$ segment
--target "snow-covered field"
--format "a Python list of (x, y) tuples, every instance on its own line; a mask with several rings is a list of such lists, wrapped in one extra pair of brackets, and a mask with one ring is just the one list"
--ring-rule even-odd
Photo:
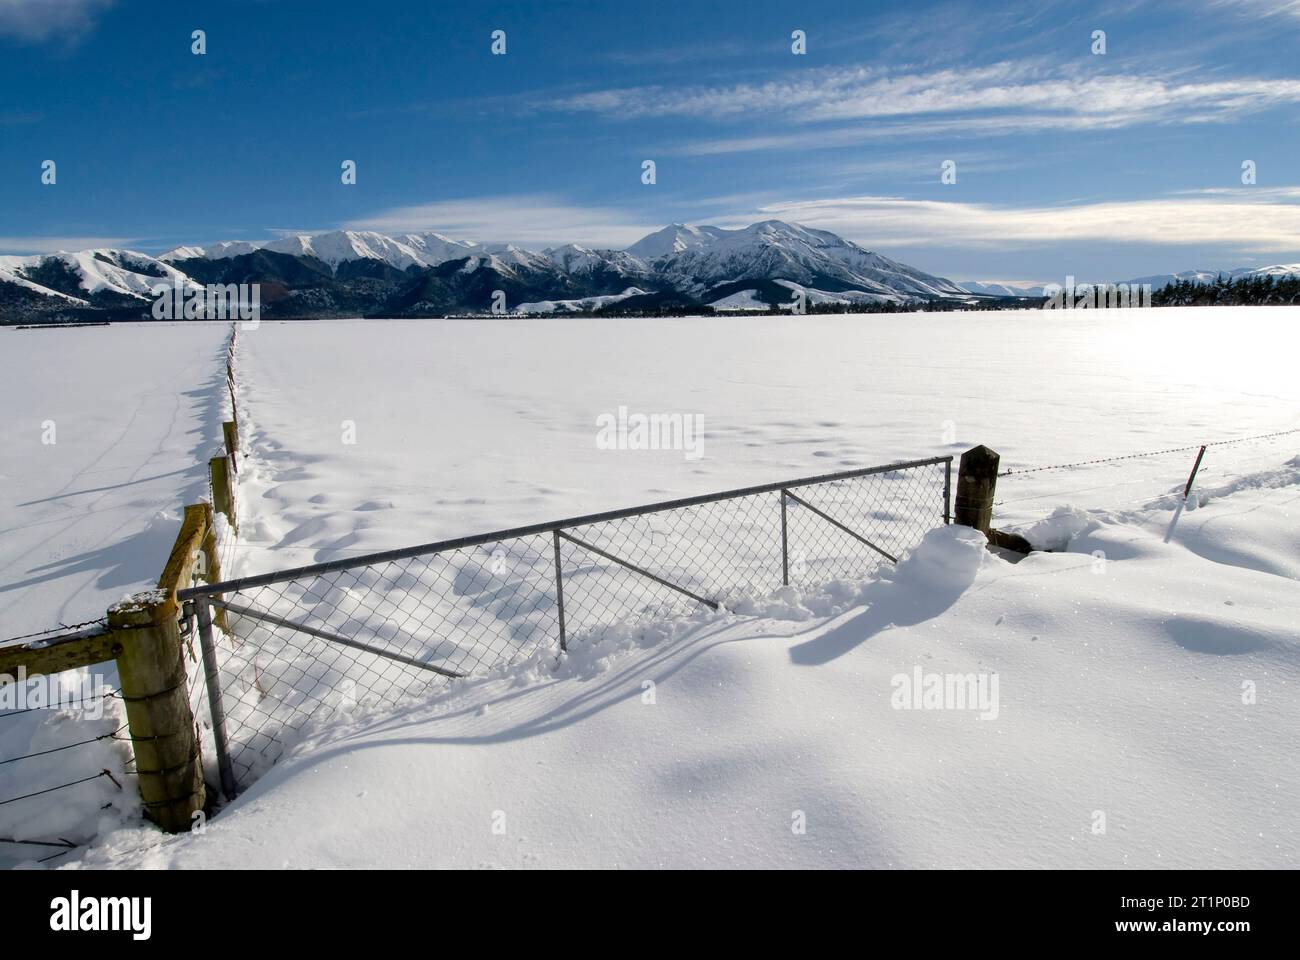
[[(0, 426), (0, 640), (102, 617), (109, 606), (124, 596), (155, 586), (180, 527), (182, 507), (208, 497), (207, 460), (219, 446), (225, 399), (224, 348), (228, 323), (185, 325), (121, 325), (53, 330), (0, 330), (0, 400), (6, 412)], [(84, 840), (102, 817), (110, 823), (139, 814), (125, 744), (109, 739), (0, 766), (0, 801), (110, 771), (123, 789), (103, 777), (54, 793), (0, 806), (0, 837), (46, 840), (56, 837)], [(0, 714), (0, 760), (54, 749), (114, 732), (123, 723), (118, 700), (83, 705), (96, 716), (42, 710), (24, 714)], [(79, 696), (96, 677), (109, 691), (117, 687), (116, 667), (111, 663), (59, 675), (67, 697)], [(0, 844), (0, 865), (57, 854), (59, 849)]]
[(229, 324), (120, 325), (59, 330), (0, 330), (0, 400), (6, 413), (0, 427), (0, 640), (51, 626), (97, 618), (121, 596), (154, 586), (179, 528), (182, 506), (207, 497), (207, 461), (220, 441), (224, 384), (224, 344)]
[[(121, 826), (67, 861), (96, 865), (217, 865), (1300, 866), (1296, 764), (1300, 547), (1297, 434), (1209, 450), (1197, 480), (1198, 498), (1168, 529), (1193, 452), (1003, 478), (996, 521), (1070, 550), (1012, 562), (985, 552), (970, 530), (942, 529), (880, 580), (779, 591), (740, 614), (702, 614), (658, 630), (655, 644), (631, 637), (575, 651), (556, 668), (549, 652), (400, 712), (367, 712), (311, 734), (197, 837), (163, 839), (144, 827)], [(1298, 427), (1300, 312), (1292, 310), (1185, 310), (627, 320), (573, 318), (266, 324), (240, 334), (241, 413), (251, 457), (240, 481), (242, 553), (232, 572), (245, 574), (678, 496), (992, 445), (1011, 469), (1127, 455)], [(619, 410), (699, 416), (700, 451), (601, 449), (596, 418)], [(897, 675), (998, 675), (996, 710), (897, 709)], [(204, 341), (183, 354), (212, 364), (167, 400), (204, 407), (219, 421), (221, 327), (179, 331)], [(26, 478), (22, 502), (59, 494), (63, 478), (43, 470)], [(60, 614), (49, 599), (22, 589), (24, 615), (37, 626)], [(200, 422), (189, 439), (199, 478), (213, 432)], [(64, 339), (137, 332), (118, 327), (30, 334)], [(141, 409), (158, 413), (157, 381), (135, 384)], [(75, 409), (116, 416), (106, 399), (66, 397)], [(111, 341), (62, 349), (115, 357)], [(185, 476), (174, 477), (172, 505), (188, 502)], [(31, 407), (5, 380), (8, 408)]]
[[(1294, 627), (1300, 592), (1297, 580), (1206, 559), (1180, 543), (1162, 543), (1167, 514), (1095, 525), (1076, 545), (1080, 553), (1037, 554), (1015, 565), (984, 552), (979, 534), (957, 526), (939, 530), (889, 578), (810, 597), (778, 597), (766, 616), (703, 618), (651, 646), (579, 652), (554, 672), (546, 659), (502, 679), (469, 683), (420, 709), (360, 719), (302, 744), (197, 837), (163, 839), (140, 830), (122, 830), (85, 857), (86, 865), (141, 867), (1047, 867), (1294, 867), (1300, 864), (1299, 770), (1292, 757), (1300, 726), (1300, 656)], [(1293, 556), (1300, 548), (1299, 463), (1287, 487), (1226, 497), (1188, 514), (1190, 536), (1248, 514)], [(998, 675), (996, 711), (893, 708), (896, 676), (917, 672)], [(1256, 703), (1241, 702), (1246, 681), (1256, 684)], [(1093, 548), (1112, 558), (1097, 571)]]
[[(240, 368), (266, 469), (256, 480), (244, 476), (246, 573), (678, 497), (904, 459), (959, 453), (981, 442), (1001, 452), (1003, 469), (1056, 464), (1179, 447), (1300, 426), (1300, 380), (1294, 371), (1300, 332), (1296, 310), (1214, 309), (722, 318), (360, 321), (270, 324), (240, 335)], [(1193, 451), (1081, 470), (1008, 477), (999, 485), (999, 523), (1008, 526), (1042, 517), (1058, 505), (1117, 507), (1182, 488), (1195, 457)], [(629, 412), (697, 414), (702, 428), (702, 457), (691, 461), (682, 450), (608, 450), (597, 447), (597, 416)], [(1201, 468), (1205, 482), (1281, 463), (1298, 445), (1292, 438), (1210, 449)]]

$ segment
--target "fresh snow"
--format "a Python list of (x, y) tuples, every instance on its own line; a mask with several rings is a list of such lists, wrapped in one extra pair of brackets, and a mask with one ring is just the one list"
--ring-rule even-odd
[(1158, 290), (1177, 282), (1189, 280), (1200, 284), (1213, 283), (1221, 276), (1231, 280), (1247, 277), (1282, 277), (1300, 275), (1300, 264), (1279, 264), (1257, 268), (1251, 267), (1217, 271), (1203, 270), (1192, 270), (1171, 274), (1162, 274), (1140, 277), (1126, 282), (1130, 285), (1150, 285), (1153, 289)]
[[(240, 476), (254, 510), (243, 529), (248, 564), (268, 569), (774, 480), (962, 451), (983, 442), (1000, 451), (1007, 470), (1161, 450), (1296, 427), (1300, 396), (1292, 359), (1300, 345), (1295, 309), (1170, 308), (1140, 310), (602, 319), (567, 317), (269, 323), (240, 335), (241, 365), (269, 470)], [(1119, 509), (1181, 489), (1195, 457), (1194, 450), (1073, 470), (1012, 475), (999, 482), (1000, 523), (1017, 527), (1047, 516), (1059, 505)], [(623, 405), (633, 412), (701, 415), (704, 456), (688, 462), (682, 451), (608, 451), (596, 447), (596, 418)], [(1275, 466), (1295, 451), (1294, 436), (1209, 449), (1201, 468), (1201, 483), (1212, 483)], [(355, 444), (342, 443), (342, 422), (355, 424)]]
[(1005, 297), (1040, 297), (1044, 295), (1044, 288), (1040, 285), (1021, 286), (989, 281), (959, 281), (956, 285), (966, 292), (983, 295)]
[(627, 252), (642, 259), (649, 261), (682, 253), (688, 250), (707, 246), (728, 236), (729, 232), (721, 228), (710, 226), (699, 226), (684, 224), (672, 224), (649, 235), (627, 248)]
[[(206, 246), (179, 246), (161, 255), (155, 263), (174, 273), (171, 263), (196, 258), (223, 259), (260, 250), (318, 259), (335, 270), (346, 261), (375, 260), (399, 269), (436, 266), (449, 260), (468, 258), (467, 268), (490, 266), (507, 275), (555, 270), (574, 278), (606, 271), (630, 278), (660, 278), (680, 289), (702, 294), (718, 284), (740, 279), (782, 279), (809, 287), (828, 280), (857, 288), (856, 297), (951, 296), (964, 294), (963, 287), (879, 255), (829, 232), (771, 219), (736, 229), (676, 224), (651, 234), (624, 250), (592, 250), (572, 243), (536, 252), (510, 244), (454, 240), (432, 231), (391, 237), (374, 231), (337, 230), (324, 233), (292, 235), (269, 241), (229, 241)], [(37, 265), (41, 257), (21, 258), (26, 265)], [(70, 257), (92, 256), (97, 251), (87, 251)], [(839, 299), (848, 303), (854, 291)], [(99, 251), (118, 256), (120, 251)]]
[[(315, 733), (215, 820), (205, 834), (162, 843), (147, 829), (118, 828), (81, 859), (82, 866), (215, 868), (498, 867), (899, 867), (1286, 868), (1300, 863), (1297, 811), (1300, 657), (1294, 626), (1300, 583), (1205, 557), (1163, 538), (1168, 510), (1124, 523), (1098, 522), (1080, 533), (1070, 553), (1036, 554), (1014, 565), (987, 552), (979, 532), (957, 527), (937, 529), (886, 578), (804, 593), (787, 587), (751, 611), (694, 618), (572, 655), (556, 667), (548, 655), (494, 678), (470, 681), (423, 705), (356, 717)], [(918, 672), (998, 675), (997, 711), (897, 709), (896, 690)], [(1202, 528), (1249, 511), (1249, 529), (1287, 528), (1291, 552), (1300, 550), (1296, 511), (1300, 462), (1289, 487), (1208, 504), (1194, 512)], [(1241, 701), (1245, 681), (1257, 683), (1257, 702)], [(1089, 553), (1099, 548), (1111, 558), (1099, 568)]]
[[(111, 603), (155, 586), (180, 528), (182, 506), (208, 498), (207, 459), (219, 451), (225, 400), (224, 346), (230, 325), (195, 323), (0, 331), (0, 401), (10, 413), (0, 426), (0, 599), (0, 640), (102, 617)], [(87, 838), (110, 825), (138, 817), (139, 805), (125, 762), (131, 757), (127, 744), (110, 739), (0, 766), (0, 800), (111, 770), (123, 791), (106, 778), (0, 807), (0, 836), (20, 839)], [(0, 759), (16, 757), (111, 733), (125, 721), (114, 698), (98, 720), (61, 710), (0, 717)], [(111, 690), (117, 687), (116, 667), (112, 663), (58, 675), (68, 691), (95, 675)], [(33, 848), (0, 844), (0, 866), (30, 857)]]
[(70, 253), (24, 257), (0, 256), (0, 281), (14, 282), (47, 295), (79, 303), (83, 300), (47, 288), (24, 278), (21, 272), (38, 266), (46, 259), (59, 259), (77, 274), (82, 290), (88, 295), (103, 292), (125, 295), (145, 300), (153, 299), (152, 289), (159, 284), (179, 285), (187, 289), (199, 286), (183, 273), (162, 260), (134, 251), (103, 248)]
[[(166, 841), (115, 813), (94, 845), (57, 862), (121, 866), (694, 866), (1296, 866), (1296, 703), (1300, 464), (1295, 436), (1209, 448), (1189, 505), (1177, 502), (1195, 451), (1002, 478), (996, 520), (1059, 552), (1012, 562), (988, 552), (970, 530), (941, 530), (881, 579), (775, 593), (729, 613), (650, 625), (555, 663), (549, 655), (455, 687), (436, 699), (314, 730), (199, 836)], [(230, 573), (246, 574), (604, 509), (990, 444), (1012, 470), (1157, 450), (1297, 427), (1297, 310), (1202, 307), (1178, 310), (634, 319), (571, 318), (267, 323), (240, 334), (241, 411), (251, 455), (240, 475), (241, 552)], [(224, 400), (219, 358), (225, 324), (8, 332), (2, 396), (9, 408), (37, 411), (0, 438), (10, 452), (35, 446), (44, 414), (99, 425), (70, 451), (76, 465), (5, 466), (6, 516), (22, 519), (3, 539), (9, 581), (70, 570), (60, 586), (0, 590), (6, 626), (100, 612), (103, 592), (125, 592), (156, 576), (171, 537), (147, 518), (194, 498)], [(1000, 715), (892, 709), (892, 678), (921, 671), (1000, 675)], [(701, 415), (705, 453), (599, 450), (595, 417), (618, 409)], [(96, 470), (110, 471), (82, 496), (118, 498), (122, 536), (99, 511), (72, 504), (89, 545), (43, 547), (40, 531), (64, 527), (69, 476)], [(53, 829), (55, 811), (91, 833), (94, 812), (60, 801), (0, 807), (0, 828)], [(35, 338), (52, 338), (88, 375), (43, 385)], [(150, 348), (167, 377), (94, 378), (95, 364), (125, 370)], [(26, 732), (32, 745), (56, 742), (53, 716)], [(1091, 832), (1096, 810), (1106, 812), (1107, 833)], [(807, 816), (807, 834), (791, 832), (796, 810)], [(1256, 684), (1257, 703), (1242, 703), (1244, 682)], [(95, 597), (82, 608), (59, 605), (69, 596)], [(137, 557), (129, 577), (113, 565)]]
[(75, 305), (87, 305), (90, 301), (63, 293), (46, 287), (29, 280), (10, 269), (0, 266), (0, 282), (9, 282), (46, 296), (51, 296)]
[(647, 291), (634, 287), (630, 287), (619, 294), (564, 300), (528, 302), (518, 305), (513, 312), (520, 314), (546, 314), (560, 312), (575, 312), (595, 310), (637, 296), (645, 295)]
[[(0, 420), (0, 517), (0, 640), (62, 622), (77, 622), (101, 616), (121, 596), (155, 585), (180, 524), (181, 507), (207, 498), (207, 460), (220, 444), (225, 385), (223, 347), (229, 324), (196, 322), (187, 324), (135, 324), (53, 330), (0, 330), (0, 403), (12, 414)], [(54, 443), (43, 442), (51, 429)]]
[(756, 289), (745, 289), (714, 301), (708, 305), (717, 310), (750, 310), (765, 311), (769, 309), (769, 304), (759, 298)]
[(255, 252), (263, 246), (266, 242), (232, 241), (223, 241), (206, 247), (184, 246), (175, 248), (161, 255), (159, 259), (169, 262), (199, 257), (215, 260), (231, 258)]
[(855, 290), (834, 293), (803, 285), (786, 280), (776, 280), (775, 283), (793, 291), (803, 291), (809, 305), (823, 306), (830, 304), (843, 305), (859, 303), (875, 303), (898, 302), (902, 299), (896, 295), (866, 293)]

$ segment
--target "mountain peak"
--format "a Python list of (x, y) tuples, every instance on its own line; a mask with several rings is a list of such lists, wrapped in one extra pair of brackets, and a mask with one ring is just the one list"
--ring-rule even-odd
[(699, 226), (688, 224), (674, 223), (648, 235), (626, 249), (626, 252), (642, 259), (653, 260), (682, 253), (687, 250), (705, 246), (725, 235), (726, 231), (714, 226)]

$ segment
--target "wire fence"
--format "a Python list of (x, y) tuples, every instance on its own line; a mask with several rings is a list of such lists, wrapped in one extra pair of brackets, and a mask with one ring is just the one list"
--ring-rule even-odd
[[(6, 740), (4, 725), (7, 720), (39, 712), (72, 721), (75, 727), (92, 728), (96, 723), (112, 725), (104, 732), (51, 746), (28, 750), (21, 754), (0, 757), (0, 770), (13, 769), (15, 774), (8, 779), (19, 792), (0, 796), (0, 809), (31, 800), (29, 812), (18, 815), (19, 819), (40, 816), (42, 799), (63, 791), (109, 781), (118, 792), (123, 789), (121, 768), (116, 775), (107, 767), (99, 767), (105, 758), (100, 754), (86, 754), (72, 762), (62, 756), (68, 751), (90, 748), (107, 741), (130, 741), (124, 733), (128, 727), (114, 709), (101, 711), (89, 709), (96, 703), (106, 707), (111, 701), (122, 699), (120, 690), (100, 690), (81, 697), (60, 697), (49, 703), (0, 713), (0, 740)], [(48, 840), (0, 835), (0, 848), (7, 853), (25, 853), (28, 848), (55, 848), (56, 852), (35, 859), (42, 864), (64, 856), (81, 844), (63, 837)], [(50, 778), (51, 767), (39, 760), (59, 754), (55, 771), (63, 776)], [(109, 807), (113, 801), (109, 800), (100, 806)]]
[[(64, 836), (48, 839), (24, 834), (44, 832), (51, 821), (63, 824), (55, 829), (77, 836), (93, 829), (96, 812), (115, 805), (126, 778), (140, 776), (132, 767), (136, 759), (104, 751), (104, 745), (132, 740), (121, 703), (123, 696), (121, 689), (104, 689), (101, 679), (78, 670), (64, 673), (63, 683), (44, 675), (30, 678), (6, 676), (6, 703), (33, 702), (26, 687), (43, 690), (39, 704), (0, 711), (0, 856), (54, 850), (36, 861), (45, 862), (62, 857), (81, 844)], [(108, 632), (107, 618), (101, 617), (75, 624), (62, 624), (0, 641), (0, 646), (48, 647)], [(204, 675), (191, 628), (182, 635), (188, 664), (187, 679), (190, 705), (195, 717), (206, 717)], [(235, 531), (223, 516), (216, 521), (214, 559), (220, 570), (227, 570), (234, 557)], [(232, 417), (236, 415), (235, 352), (237, 327), (233, 324), (224, 351), (225, 377)], [(54, 794), (59, 804), (74, 812), (65, 817), (47, 818)], [(199, 721), (209, 757), (212, 752), (211, 720)], [(94, 682), (94, 692), (81, 696), (68, 692), (73, 683), (82, 687)], [(207, 577), (203, 565), (194, 571), (198, 577)], [(88, 813), (79, 822), (75, 818), (79, 809)], [(63, 800), (65, 790), (76, 795)]]
[(106, 617), (100, 617), (91, 620), (71, 625), (61, 623), (28, 634), (6, 638), (0, 641), (0, 646), (33, 640), (47, 642), (57, 640), (60, 635), (76, 633), (80, 631), (105, 627), (107, 622)]
[(193, 608), (204, 649), (205, 672), (223, 786), (228, 794), (252, 781), (281, 755), (289, 735), (361, 707), (422, 697), (461, 677), (479, 676), (537, 655), (554, 655), (616, 636), (643, 636), (686, 614), (732, 608), (786, 585), (801, 587), (869, 575), (882, 563), (895, 561), (931, 529), (949, 521), (952, 457), (942, 457), (807, 478), (488, 534), (209, 585), (178, 592)]
[(1077, 468), (1137, 459), (1141, 459), (1208, 448), (1263, 440), (1300, 433), (1300, 428), (1232, 439), (1212, 441), (1156, 451), (1149, 451), (1103, 458), (1099, 458), (1062, 464), (1003, 470), (996, 475), (1000, 478), (1008, 476)]
[[(1191, 491), (1193, 474), (1198, 488), (1211, 482), (1218, 483), (1248, 476), (1260, 469), (1276, 467), (1276, 458), (1266, 449), (1276, 445), (1279, 439), (1300, 434), (1300, 427), (1243, 437), (1208, 441), (1203, 443), (1057, 464), (1007, 469), (998, 473), (999, 479), (1008, 478), (1012, 484), (1009, 488), (1001, 484), (993, 507), (1010, 507), (1015, 521), (998, 523), (1001, 529), (1014, 529), (1036, 522), (1034, 510), (1037, 505), (1086, 502), (1088, 495), (1104, 491), (1104, 506), (1106, 510), (1126, 509), (1173, 508)], [(1066, 471), (1089, 478), (1086, 486), (1069, 485), (1065, 488), (1030, 486), (1033, 492), (1021, 493), (1020, 479), (1052, 471)], [(1219, 454), (1220, 448), (1252, 443), (1258, 448), (1255, 452), (1271, 459), (1254, 462), (1240, 452), (1227, 461)], [(1148, 469), (1136, 475), (1128, 468), (1135, 461), (1152, 461)]]

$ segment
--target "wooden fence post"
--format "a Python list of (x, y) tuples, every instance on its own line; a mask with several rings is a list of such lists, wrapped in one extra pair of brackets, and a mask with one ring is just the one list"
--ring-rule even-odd
[(1026, 554), (1033, 548), (1024, 537), (992, 528), (992, 515), (1000, 455), (983, 444), (969, 449), (961, 456), (954, 505), (954, 522), (975, 528), (984, 533), (991, 545)]
[(186, 508), (183, 524), (156, 590), (139, 594), (108, 609), (109, 630), (120, 631), (120, 644), (115, 650), (123, 700), (134, 750), (137, 781), (147, 816), (171, 833), (191, 829), (194, 811), (203, 809), (206, 799), (197, 731), (190, 706), (185, 647), (180, 630), (181, 609), (174, 593), (192, 580), (195, 562), (207, 533), (209, 514), (203, 504)]
[(979, 445), (963, 453), (960, 459), (959, 472), (954, 503), (954, 518), (956, 523), (972, 527), (988, 535), (991, 527), (993, 506), (1000, 455), (986, 446)]
[[(197, 506), (205, 511), (206, 531), (200, 547), (204, 562), (202, 572), (204, 581), (208, 583), (216, 583), (221, 581), (222, 575), (221, 561), (213, 518), (214, 512), (212, 505), (204, 503)], [(212, 619), (222, 631), (229, 632), (226, 610), (217, 608)]]
[(223, 455), (210, 459), (210, 471), (213, 495), (213, 506), (215, 511), (225, 515), (232, 528), (237, 531), (237, 523), (235, 507), (235, 498), (228, 458)]
[(232, 470), (238, 472), (237, 455), (239, 443), (237, 426), (234, 421), (227, 421), (222, 424), (223, 437)]
[(227, 383), (231, 402), (232, 414), (232, 419), (237, 425), (238, 421), (238, 413), (234, 390), (234, 386), (232, 382), (228, 380)]

